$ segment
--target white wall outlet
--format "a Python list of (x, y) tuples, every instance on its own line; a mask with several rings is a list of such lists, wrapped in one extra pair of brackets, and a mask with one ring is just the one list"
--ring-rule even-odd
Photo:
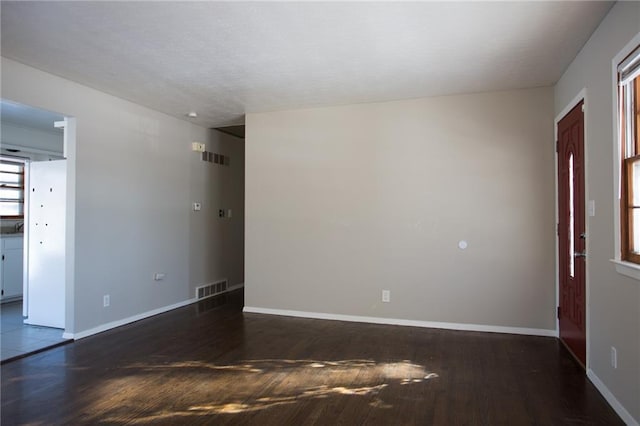
[(110, 295), (104, 295), (103, 298), (103, 307), (109, 307), (110, 305)]
[(227, 211), (227, 217), (230, 218), (232, 217), (232, 211), (233, 210), (229, 209)]
[(200, 211), (201, 209), (201, 203), (198, 202), (194, 202), (192, 207), (193, 209), (193, 211)]
[(197, 152), (205, 152), (205, 145), (204, 143), (196, 142), (192, 142), (192, 151)]
[(156, 273), (153, 275), (153, 279), (156, 281), (159, 281), (164, 279), (166, 275), (165, 273)]
[(390, 290), (382, 290), (382, 302), (388, 303), (389, 301), (390, 303)]
[(612, 346), (611, 349), (611, 366), (615, 369), (617, 369), (617, 350), (616, 348)]

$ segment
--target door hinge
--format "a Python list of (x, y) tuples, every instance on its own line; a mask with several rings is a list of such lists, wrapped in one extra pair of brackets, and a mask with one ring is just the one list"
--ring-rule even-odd
[(560, 319), (561, 317), (561, 309), (559, 305), (557, 308), (557, 318)]
[(6, 260), (5, 259), (5, 255), (2, 255), (2, 261)]
[(1, 294), (3, 297), (4, 293), (4, 291), (3, 288), (0, 292), (0, 296)]
[(559, 223), (557, 223), (556, 228), (556, 232), (559, 237)]
[(585, 106), (584, 102), (581, 106), (581, 112), (584, 112), (585, 110)]

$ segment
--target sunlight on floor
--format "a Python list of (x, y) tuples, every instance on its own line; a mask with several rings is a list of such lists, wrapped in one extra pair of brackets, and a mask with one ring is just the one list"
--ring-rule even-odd
[(392, 408), (384, 400), (384, 389), (390, 386), (411, 385), (416, 386), (439, 377), (436, 373), (427, 371), (424, 366), (414, 364), (406, 360), (394, 362), (380, 362), (359, 359), (347, 360), (311, 360), (262, 359), (244, 361), (236, 364), (220, 365), (194, 361), (159, 364), (135, 364), (119, 369), (123, 376), (108, 381), (86, 397), (91, 401), (92, 410), (88, 411), (86, 419), (96, 421), (146, 423), (159, 420), (195, 416), (229, 415), (256, 411), (313, 400), (344, 398), (360, 398), (370, 407), (381, 409)]

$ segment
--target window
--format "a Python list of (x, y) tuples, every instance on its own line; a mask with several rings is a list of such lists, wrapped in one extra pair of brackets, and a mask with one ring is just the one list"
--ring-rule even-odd
[(621, 204), (620, 208), (621, 218), (621, 256), (622, 260), (640, 264), (640, 45), (618, 66), (619, 103), (618, 106), (622, 156), (621, 171)]
[(22, 218), (24, 209), (24, 163), (3, 158), (0, 158), (0, 216), (8, 218)]

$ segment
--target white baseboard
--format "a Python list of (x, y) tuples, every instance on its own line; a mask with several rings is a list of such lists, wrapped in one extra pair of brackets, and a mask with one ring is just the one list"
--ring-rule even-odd
[(118, 327), (134, 322), (176, 309), (196, 302), (196, 298), (190, 299), (171, 305), (155, 309), (139, 314), (126, 318), (106, 323), (96, 327), (76, 333), (64, 333), (63, 337), (77, 340), (84, 338)]
[(624, 407), (615, 397), (607, 387), (591, 369), (587, 370), (587, 376), (598, 390), (603, 396), (620, 417), (628, 426), (640, 426), (639, 422), (632, 417), (631, 415)]
[(244, 283), (240, 283), (229, 287), (228, 288), (225, 292), (228, 292), (236, 290), (244, 287)]
[[(157, 315), (198, 302), (198, 299), (193, 298), (178, 303), (159, 308), (119, 320), (110, 322), (93, 328), (76, 333), (63, 332), (63, 338), (76, 340), (84, 338), (118, 327)], [(217, 295), (236, 290), (244, 287), (244, 283), (240, 283), (229, 287), (223, 292), (216, 294)]]
[(475, 331), (527, 335), (551, 337), (556, 337), (558, 333), (554, 330), (498, 326), (440, 322), (422, 321), (401, 319), (348, 315), (321, 313), (301, 311), (273, 309), (245, 306), (243, 312), (297, 317), (317, 319), (370, 323), (379, 324), (409, 326), (417, 327), (447, 329), (452, 330)]

